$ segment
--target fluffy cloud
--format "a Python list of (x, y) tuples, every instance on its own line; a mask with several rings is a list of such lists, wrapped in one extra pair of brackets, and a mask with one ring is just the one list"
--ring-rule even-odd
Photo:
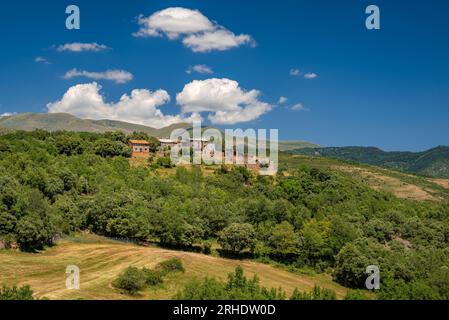
[(295, 68), (296, 69), (291, 69), (290, 71), (290, 75), (295, 76), (299, 76), (300, 74), (300, 70)]
[(290, 109), (294, 111), (308, 111), (310, 110), (303, 105), (304, 104), (299, 103), (294, 105), (290, 108)]
[(282, 104), (286, 103), (288, 99), (286, 97), (282, 96), (279, 98), (279, 99), (278, 103), (281, 104)]
[(166, 36), (170, 39), (177, 39), (181, 37), (184, 45), (196, 52), (207, 52), (215, 50), (222, 51), (237, 47), (243, 44), (254, 44), (253, 40), (250, 36), (245, 34), (237, 35), (216, 23), (211, 21), (198, 10), (193, 10), (180, 7), (172, 7), (154, 13), (150, 17), (139, 16), (138, 23), (140, 26), (139, 32), (134, 33), (134, 36), (141, 37), (149, 37)]
[(104, 45), (96, 43), (81, 43), (75, 42), (77, 43), (70, 43), (58, 46), (57, 51), (61, 52), (65, 51), (76, 52), (90, 51), (95, 52), (103, 51), (109, 49), (106, 45)]
[(0, 117), (7, 117), (12, 116), (18, 114), (15, 112), (11, 112), (13, 113), (7, 112), (6, 113), (0, 114)]
[(108, 70), (104, 72), (93, 72), (83, 71), (75, 69), (71, 69), (62, 77), (65, 79), (71, 79), (77, 77), (84, 77), (96, 80), (110, 80), (115, 82), (119, 84), (123, 84), (133, 80), (133, 75), (127, 71), (121, 70)]
[(172, 7), (159, 11), (148, 17), (144, 17), (143, 15), (139, 16), (138, 22), (141, 27), (139, 31), (134, 35), (139, 36), (157, 36), (166, 35), (168, 38), (173, 39), (177, 38), (182, 35), (215, 30), (215, 25), (210, 20), (197, 10), (192, 10), (179, 7)]
[(47, 104), (48, 113), (68, 113), (84, 119), (110, 119), (145, 125), (156, 128), (165, 127), (172, 124), (182, 122), (189, 122), (202, 119), (201, 113), (207, 113), (210, 121), (215, 124), (233, 124), (255, 120), (272, 109), (271, 105), (258, 99), (260, 92), (256, 90), (246, 91), (240, 88), (238, 82), (227, 79), (218, 79), (214, 78), (201, 81), (196, 80), (186, 84), (182, 92), (178, 93), (176, 100), (181, 107), (181, 113), (176, 115), (166, 115), (159, 108), (170, 101), (170, 95), (164, 90), (160, 89), (154, 92), (144, 89), (133, 90), (130, 95), (125, 94), (116, 102), (106, 102), (101, 92), (102, 87), (95, 82), (70, 87), (59, 101)]
[(164, 127), (176, 123), (188, 120), (178, 116), (164, 115), (158, 107), (165, 104), (170, 101), (170, 95), (164, 90), (158, 90), (154, 92), (144, 89), (137, 89), (132, 91), (130, 95), (124, 94), (117, 103), (107, 103), (100, 92), (102, 87), (94, 82), (93, 83), (81, 84), (71, 87), (64, 95), (61, 100), (47, 104), (48, 113), (68, 113), (81, 118), (90, 119), (105, 119), (118, 120), (145, 125), (156, 128)]
[(315, 73), (306, 73), (304, 76), (305, 79), (314, 79), (318, 77), (319, 76)]
[(213, 72), (213, 70), (209, 67), (206, 65), (202, 64), (200, 65), (190, 66), (186, 71), (186, 73), (190, 74), (196, 72), (196, 73), (205, 74), (212, 74)]
[(258, 90), (245, 91), (240, 88), (238, 82), (232, 80), (214, 78), (205, 80), (196, 80), (191, 82), (186, 85), (181, 93), (178, 93), (176, 100), (181, 107), (183, 113), (190, 113), (199, 114), (203, 112), (209, 113), (208, 118), (213, 124), (232, 124), (254, 120), (272, 109), (271, 105), (258, 100), (260, 93)]
[(250, 36), (244, 34), (237, 36), (233, 33), (227, 30), (221, 29), (216, 31), (201, 33), (203, 34), (193, 34), (183, 39), (183, 43), (186, 47), (190, 48), (195, 52), (209, 52), (215, 50), (219, 51), (223, 51), (228, 50), (232, 48), (237, 47), (243, 44), (252, 44), (253, 42)]

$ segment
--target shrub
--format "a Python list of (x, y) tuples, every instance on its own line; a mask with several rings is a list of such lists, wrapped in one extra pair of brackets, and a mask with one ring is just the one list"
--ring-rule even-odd
[(34, 300), (33, 295), (33, 291), (32, 291), (30, 286), (26, 285), (20, 287), (15, 286), (11, 287), (3, 286), (0, 290), (0, 300)]
[(207, 255), (210, 255), (212, 252), (212, 244), (209, 242), (204, 242), (203, 245), (203, 253)]
[(215, 279), (204, 278), (206, 279), (200, 280), (195, 279), (190, 281), (172, 298), (175, 300), (224, 300), (228, 298), (225, 288), (223, 283)]
[(156, 266), (156, 270), (158, 270), (164, 274), (166, 274), (174, 272), (185, 272), (185, 269), (182, 262), (179, 258), (173, 258), (168, 260), (167, 260), (160, 263)]
[(161, 157), (156, 160), (152, 167), (155, 168), (170, 168), (174, 167), (174, 166), (171, 161), (170, 157)]
[(139, 269), (135, 267), (129, 267), (113, 282), (113, 286), (123, 290), (129, 294), (134, 295), (148, 286), (155, 286), (163, 283), (163, 277), (169, 273), (176, 272), (184, 272), (185, 270), (181, 260), (177, 258), (173, 258), (159, 263), (154, 270), (146, 268)]
[(163, 275), (161, 272), (154, 270), (149, 269), (147, 268), (143, 268), (142, 271), (145, 277), (145, 281), (146, 285), (150, 286), (154, 286), (163, 283)]
[(244, 274), (242, 267), (236, 267), (235, 272), (228, 274), (228, 281), (225, 283), (219, 280), (207, 278), (200, 281), (198, 280), (193, 280), (187, 283), (174, 297), (174, 299), (181, 300), (285, 300), (285, 293), (281, 288), (277, 289), (273, 288), (267, 288), (260, 286), (259, 278), (255, 275), (252, 279), (248, 279)]
[(336, 295), (334, 291), (326, 288), (323, 288), (316, 286), (309, 292), (301, 292), (297, 289), (295, 289), (291, 297), (290, 296), (290, 300), (336, 300)]
[(146, 280), (145, 273), (135, 267), (129, 267), (114, 281), (113, 285), (118, 288), (123, 290), (132, 295), (134, 295), (145, 288)]
[(367, 296), (359, 290), (348, 290), (347, 294), (345, 295), (344, 300), (368, 300)]

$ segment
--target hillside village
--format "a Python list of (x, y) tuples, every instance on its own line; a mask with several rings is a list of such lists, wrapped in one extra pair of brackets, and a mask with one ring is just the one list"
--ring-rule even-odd
[[(163, 138), (157, 138), (159, 145), (156, 152), (151, 152), (150, 142), (146, 140), (138, 140), (130, 139), (128, 143), (129, 146), (132, 150), (132, 158), (149, 158), (153, 156), (159, 157), (164, 156), (170, 156), (171, 151), (178, 149), (180, 153), (183, 148), (188, 148), (191, 153), (201, 155), (202, 163), (213, 164), (222, 164), (224, 163), (234, 165), (243, 166), (252, 171), (258, 174), (268, 175), (272, 175), (276, 174), (275, 165), (269, 158), (263, 157), (242, 155), (235, 151), (230, 157), (228, 156), (217, 148), (216, 144), (204, 139), (200, 139), (190, 138), (189, 142)], [(190, 161), (187, 162), (182, 160), (176, 164), (190, 164)], [(232, 159), (229, 163), (228, 157)]]

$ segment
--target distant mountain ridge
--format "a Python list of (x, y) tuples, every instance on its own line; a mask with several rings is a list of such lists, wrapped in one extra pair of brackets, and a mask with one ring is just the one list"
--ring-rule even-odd
[(316, 144), (305, 141), (299, 140), (287, 140), (283, 141), (279, 141), (279, 149), (282, 151), (287, 151), (299, 149), (308, 148), (319, 148), (320, 146)]
[[(12, 130), (19, 130), (32, 131), (38, 129), (49, 131), (58, 131), (62, 130), (80, 132), (94, 132), (101, 133), (113, 131), (122, 131), (126, 133), (131, 133), (135, 131), (144, 132), (151, 136), (162, 138), (168, 138), (174, 129), (182, 128), (192, 132), (192, 126), (188, 123), (180, 123), (159, 129), (137, 124), (114, 120), (99, 120), (81, 119), (69, 114), (60, 113), (48, 114), (23, 113), (9, 116), (0, 117), (0, 134)], [(304, 141), (279, 141), (279, 150), (283, 151), (287, 150), (298, 149), (306, 147), (319, 147), (318, 145)], [(203, 126), (202, 131), (211, 127)]]
[(338, 147), (316, 148), (306, 148), (288, 151), (289, 153), (313, 156), (318, 156), (334, 158), (390, 168), (406, 172), (418, 174), (432, 177), (449, 178), (449, 146), (440, 146), (423, 152), (389, 152), (373, 147)]
[(181, 123), (158, 129), (142, 125), (113, 120), (101, 120), (81, 119), (69, 114), (59, 113), (47, 114), (24, 113), (5, 117), (0, 117), (0, 128), (7, 129), (21, 130), (30, 131), (40, 129), (51, 131), (56, 131), (63, 130), (79, 132), (93, 132), (102, 133), (110, 131), (122, 131), (126, 133), (131, 133), (135, 131), (148, 133), (150, 136), (161, 137), (168, 137), (173, 130), (177, 128), (183, 128), (187, 129), (192, 126), (187, 123)]

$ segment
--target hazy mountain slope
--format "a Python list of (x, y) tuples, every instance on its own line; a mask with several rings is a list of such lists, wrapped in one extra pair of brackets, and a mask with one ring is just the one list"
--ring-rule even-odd
[(165, 128), (157, 129), (142, 125), (112, 120), (97, 120), (81, 119), (69, 114), (57, 113), (59, 114), (42, 114), (24, 113), (0, 118), (0, 128), (9, 129), (13, 129), (31, 131), (37, 129), (41, 129), (49, 131), (54, 131), (63, 130), (79, 132), (96, 132), (101, 133), (109, 131), (115, 131), (119, 130), (128, 133), (136, 131), (145, 132), (153, 136), (164, 137), (169, 136), (170, 132), (176, 128), (187, 128), (191, 125), (184, 123), (177, 124)]
[(297, 141), (289, 140), (287, 141), (279, 141), (279, 150), (282, 151), (286, 151), (298, 149), (307, 148), (317, 148), (321, 146), (305, 141)]
[(29, 131), (37, 129), (42, 129), (50, 131), (65, 130), (76, 131), (105, 132), (105, 127), (100, 124), (97, 124), (91, 120), (83, 120), (68, 114), (40, 114), (24, 113), (0, 118), (0, 127), (12, 129), (16, 129)]
[(114, 131), (118, 130), (126, 132), (135, 132), (133, 131), (145, 132), (150, 135), (157, 135), (158, 131), (158, 129), (142, 125), (129, 123), (120, 121), (112, 120), (92, 120), (93, 123), (103, 126), (109, 130), (107, 131)]
[[(191, 124), (185, 123), (179, 123), (158, 129), (142, 125), (113, 120), (97, 120), (81, 119), (69, 114), (42, 114), (25, 113), (4, 117), (0, 117), (0, 134), (9, 130), (21, 130), (30, 131), (40, 129), (51, 131), (57, 131), (62, 130), (80, 132), (93, 132), (102, 133), (110, 131), (122, 131), (126, 133), (131, 133), (135, 131), (144, 132), (152, 136), (164, 138), (169, 138), (174, 129), (182, 128), (192, 132), (192, 128)], [(279, 141), (279, 150), (283, 151), (288, 150), (310, 147), (311, 148), (318, 147), (318, 145), (304, 141)], [(212, 127), (203, 126), (202, 131)], [(224, 135), (223, 129), (219, 131)]]
[(298, 154), (314, 156), (319, 156), (335, 158), (347, 160), (390, 168), (412, 173), (435, 177), (449, 178), (449, 146), (440, 146), (429, 150), (421, 152), (387, 152), (377, 148), (369, 147), (341, 147), (319, 148), (307, 148), (288, 151), (293, 154)]

